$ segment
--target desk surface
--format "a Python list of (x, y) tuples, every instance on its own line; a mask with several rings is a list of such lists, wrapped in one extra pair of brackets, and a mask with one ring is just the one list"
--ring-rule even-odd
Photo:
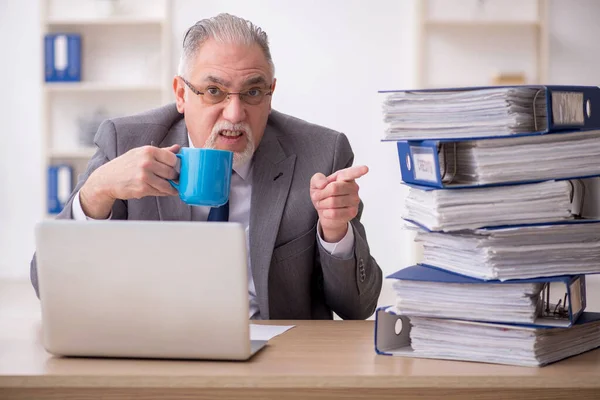
[(375, 355), (373, 343), (373, 321), (272, 321), (268, 323), (295, 324), (295, 328), (270, 341), (268, 347), (247, 362), (222, 362), (54, 358), (44, 350), (40, 341), (40, 320), (39, 305), (29, 284), (0, 284), (0, 398), (65, 398), (102, 396), (112, 398), (137, 394), (144, 398), (178, 397), (183, 398), (232, 398), (240, 396), (247, 398), (307, 398), (312, 396), (323, 398), (392, 398), (400, 395), (422, 399), (442, 397), (447, 398), (568, 398), (576, 395), (577, 399), (600, 398), (600, 351), (596, 350), (543, 368), (514, 367), (475, 363), (403, 358)]

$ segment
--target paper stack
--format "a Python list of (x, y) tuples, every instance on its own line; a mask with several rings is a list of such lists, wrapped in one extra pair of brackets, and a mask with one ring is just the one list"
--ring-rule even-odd
[(437, 319), (416, 317), (411, 319), (411, 341), (415, 354), (425, 357), (486, 362), (534, 367), (548, 364), (600, 346), (600, 313), (585, 313), (575, 326), (568, 328), (558, 328), (548, 329), (485, 323), (477, 323), (466, 321)]
[(496, 279), (503, 280), (572, 274), (600, 273), (600, 225), (598, 220), (578, 220), (571, 223), (513, 227), (498, 229), (478, 229), (471, 232), (462, 232), (450, 235), (437, 232), (418, 231), (415, 240), (423, 244), (423, 263), (461, 274), (482, 279)]
[[(396, 304), (377, 310), (376, 349), (380, 354), (486, 362), (528, 366), (541, 366), (600, 346), (600, 314), (586, 312), (585, 274), (600, 273), (600, 220), (581, 219), (585, 192), (585, 178), (600, 175), (600, 118), (592, 118), (589, 112), (589, 98), (600, 99), (600, 87), (517, 86), (512, 87), (447, 89), (436, 91), (407, 91), (385, 92), (384, 117), (389, 126), (385, 139), (397, 141), (402, 180), (410, 187), (406, 202), (405, 218), (416, 231), (416, 241), (423, 245), (423, 259), (420, 264), (400, 270), (390, 276), (396, 295)], [(393, 332), (398, 321), (403, 321), (402, 333)]]
[(569, 220), (574, 218), (580, 199), (574, 192), (573, 184), (567, 181), (548, 181), (527, 185), (517, 185), (470, 189), (438, 190), (422, 187), (410, 187), (405, 203), (406, 208), (405, 219), (429, 230), (453, 231), (514, 224), (525, 224)]
[(553, 107), (553, 124), (562, 125), (584, 124), (584, 110), (582, 106), (584, 93), (567, 87), (521, 86), (512, 87), (478, 88), (465, 88), (457, 90), (388, 91), (384, 103), (384, 120), (388, 125), (385, 138), (389, 140), (415, 140), (419, 139), (493, 137), (545, 131), (549, 128), (549, 105)]
[[(481, 321), (532, 324), (536, 326), (557, 327), (567, 327), (572, 325), (586, 306), (582, 294), (585, 290), (585, 275), (573, 275), (517, 280), (504, 282), (497, 280), (481, 280), (422, 265), (415, 265), (401, 270), (388, 277), (393, 280), (393, 287), (397, 294), (397, 299), (394, 310), (399, 315), (463, 319)], [(566, 297), (553, 304), (550, 299), (550, 285), (554, 285), (554, 292), (566, 293)]]

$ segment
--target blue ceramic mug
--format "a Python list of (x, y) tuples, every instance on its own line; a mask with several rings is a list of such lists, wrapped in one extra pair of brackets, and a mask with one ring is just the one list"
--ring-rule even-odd
[(189, 205), (218, 207), (226, 203), (229, 197), (233, 160), (233, 152), (225, 150), (198, 148), (182, 148), (177, 155), (181, 162), (179, 179), (178, 184), (172, 180), (168, 181), (179, 193), (180, 199)]

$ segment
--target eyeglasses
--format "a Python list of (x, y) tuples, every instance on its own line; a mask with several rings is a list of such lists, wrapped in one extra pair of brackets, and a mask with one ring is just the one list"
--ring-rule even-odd
[(272, 95), (272, 91), (260, 88), (251, 88), (242, 92), (228, 92), (223, 90), (219, 87), (214, 85), (208, 86), (203, 92), (197, 89), (183, 77), (180, 77), (193, 93), (201, 96), (206, 103), (215, 105), (222, 102), (231, 95), (238, 95), (243, 102), (250, 105), (257, 105), (261, 103), (266, 96)]

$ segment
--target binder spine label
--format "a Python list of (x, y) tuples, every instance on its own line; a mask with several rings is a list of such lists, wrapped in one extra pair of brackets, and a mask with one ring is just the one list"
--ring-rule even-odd
[(434, 154), (434, 149), (426, 147), (411, 146), (410, 151), (412, 155), (414, 180), (418, 180), (432, 182), (436, 183), (438, 180), (436, 172), (436, 164), (435, 160), (436, 154)]
[(553, 123), (559, 126), (563, 125), (570, 126), (585, 126), (584, 111), (584, 94), (580, 92), (566, 92), (552, 91), (552, 107)]

